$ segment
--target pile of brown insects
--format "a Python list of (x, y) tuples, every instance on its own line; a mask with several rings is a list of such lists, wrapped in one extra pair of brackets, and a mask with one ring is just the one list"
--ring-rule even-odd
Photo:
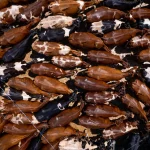
[(150, 3), (147, 1), (136, 0), (132, 1), (126, 0), (55, 0), (0, 0), (0, 101), (0, 150), (58, 150), (104, 150), (119, 149), (148, 150), (150, 145), (145, 142), (145, 146), (141, 145), (143, 141), (149, 139), (150, 121), (150, 41)]

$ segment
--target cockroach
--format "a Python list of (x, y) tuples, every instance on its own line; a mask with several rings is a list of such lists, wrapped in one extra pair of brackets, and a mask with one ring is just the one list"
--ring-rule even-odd
[(143, 118), (147, 121), (148, 121), (147, 116), (146, 118), (146, 113), (143, 109), (140, 103), (138, 102), (140, 101), (138, 101), (134, 98), (128, 94), (125, 94), (122, 98), (122, 102), (127, 105), (128, 108), (134, 113), (141, 116)]
[(23, 59), (23, 58), (29, 49), (31, 45), (33, 36), (34, 36), (36, 32), (32, 32), (27, 38), (22, 41), (11, 48), (4, 54), (2, 58), (3, 62), (9, 62)]
[(109, 120), (115, 120), (121, 118), (126, 119), (129, 114), (124, 111), (120, 110), (118, 107), (106, 105), (88, 105), (85, 110), (84, 112), (87, 114), (85, 115), (97, 117), (109, 118)]
[(3, 129), (3, 130), (5, 133), (14, 134), (22, 135), (23, 134), (34, 134), (32, 133), (36, 132), (37, 129), (40, 130), (43, 128), (48, 128), (48, 124), (47, 123), (43, 123), (36, 125), (35, 124), (35, 128), (33, 125), (19, 124), (18, 124), (9, 123), (5, 125)]
[(112, 31), (117, 30), (125, 26), (125, 22), (123, 22), (119, 20), (115, 19), (116, 20), (107, 20), (95, 22), (92, 23), (90, 28), (92, 32), (100, 33), (101, 34), (105, 34)]
[(113, 9), (108, 7), (102, 6), (100, 7), (99, 7), (90, 11), (86, 14), (87, 20), (90, 22), (96, 22), (106, 20), (111, 20), (118, 19), (126, 17), (126, 13), (124, 13), (124, 12), (117, 9)]
[(47, 56), (53, 56), (62, 55), (66, 55), (70, 53), (71, 52), (71, 48), (68, 46), (64, 45), (54, 42), (49, 42), (35, 41), (32, 45), (32, 49), (38, 52), (39, 53), (43, 54)]
[[(25, 26), (21, 26), (21, 27), (11, 29), (6, 32), (3, 32), (5, 33), (1, 36), (0, 37), (0, 45), (3, 46), (8, 46), (17, 44), (23, 40), (27, 35), (29, 35), (30, 30), (32, 26), (36, 21), (36, 20), (32, 22)], [(21, 31), (23, 32), (20, 32)]]
[(26, 134), (21, 135), (15, 134), (6, 134), (1, 137), (0, 138), (0, 149), (3, 150), (7, 150), (13, 146), (17, 144), (22, 140), (28, 137), (30, 135)]
[(37, 64), (32, 64), (31, 67), (31, 69), (30, 69), (32, 73), (40, 75), (43, 75), (55, 78), (62, 78), (64, 77), (73, 75), (73, 72), (69, 70), (64, 70), (54, 65), (47, 63), (35, 63)]
[(135, 18), (136, 19), (150, 19), (150, 12), (149, 8), (135, 8), (137, 9), (133, 9), (129, 11), (130, 16), (129, 16), (132, 21), (136, 22)]
[(146, 34), (142, 36), (143, 37), (137, 36), (135, 37), (130, 40), (129, 45), (130, 47), (137, 48), (135, 47), (148, 48), (150, 45), (150, 34)]
[(137, 24), (138, 28), (142, 29), (146, 29), (144, 28), (149, 29), (150, 29), (150, 19), (139, 19), (141, 20), (137, 20)]
[(63, 83), (62, 83), (59, 81), (53, 78), (48, 77), (44, 76), (36, 76), (34, 80), (34, 84), (42, 90), (46, 91), (47, 92), (55, 93), (64, 94), (71, 94), (72, 92), (73, 91), (66, 86), (68, 85), (66, 85)]
[(112, 91), (113, 92), (106, 91), (103, 91), (99, 92), (87, 92), (85, 95), (85, 101), (89, 103), (100, 104), (106, 104), (115, 99), (118, 97), (117, 93), (116, 93)]
[(6, 118), (7, 121), (8, 119), (11, 123), (18, 124), (39, 124), (40, 123), (36, 118), (34, 115), (35, 114), (29, 113), (20, 113), (16, 114), (10, 114), (6, 115), (5, 119)]
[(95, 91), (99, 92), (101, 91), (105, 91), (111, 88), (116, 86), (117, 84), (118, 83), (114, 84), (107, 84), (106, 82), (97, 80), (92, 78), (80, 76), (77, 76), (75, 79), (75, 84), (76, 86), (88, 91)]
[(48, 1), (46, 0), (38, 0), (40, 1), (35, 1), (35, 2), (28, 5), (27, 7), (23, 8), (22, 12), (17, 16), (18, 23), (19, 22), (29, 22), (33, 19), (37, 17), (40, 17), (43, 13), (45, 11), (48, 9)]
[[(35, 112), (42, 108), (43, 106), (47, 104), (50, 100), (48, 98), (42, 102), (35, 102), (37, 101), (33, 102), (21, 100), (15, 102), (15, 104), (14, 106), (14, 102), (9, 100), (6, 101), (9, 101), (8, 105), (5, 101), (7, 100), (1, 100), (0, 103), (0, 110), (2, 114), (15, 113), (19, 113), (21, 109), (22, 112)], [(19, 106), (19, 110), (18, 108)]]
[(44, 120), (49, 120), (51, 118), (55, 116), (59, 113), (67, 108), (71, 105), (71, 107), (73, 102), (74, 104), (77, 100), (77, 93), (74, 93), (70, 95), (68, 99), (64, 98), (60, 99), (57, 99), (54, 101), (49, 102), (48, 104), (43, 107), (38, 111), (34, 113), (34, 115), (39, 122), (46, 121)]
[(10, 148), (9, 150), (26, 150), (28, 147), (32, 139), (37, 136), (37, 133), (35, 133), (26, 138), (22, 140), (16, 145)]
[(131, 1), (125, 0), (121, 1), (123, 0), (105, 0), (104, 3), (105, 6), (117, 9), (122, 10), (126, 10), (124, 11), (132, 9), (134, 7), (140, 3), (140, 0), (135, 0)]
[(76, 14), (80, 11), (82, 11), (91, 6), (94, 4), (96, 4), (100, 2), (102, 0), (92, 1), (84, 1), (80, 0), (78, 1), (74, 0), (70, 1), (68, 0), (64, 0), (66, 1), (58, 1), (50, 3), (49, 8), (53, 14), (60, 14), (68, 16), (72, 16)]
[(57, 15), (53, 16), (48, 16), (47, 18), (43, 18), (39, 23), (36, 28), (42, 28), (46, 29), (50, 28), (53, 29), (62, 28), (70, 26), (74, 23), (75, 18), (70, 17), (68, 16)]
[(150, 106), (150, 88), (146, 86), (146, 84), (137, 79), (133, 82), (132, 83), (132, 88), (135, 92), (137, 96), (145, 105)]
[(17, 15), (20, 13), (21, 13), (21, 11), (23, 8), (23, 6), (19, 5), (13, 5), (7, 8), (3, 8), (5, 9), (0, 10), (0, 17), (1, 15), (0, 19), (0, 23), (5, 24), (11, 24), (15, 22), (16, 20)]
[[(73, 149), (71, 148), (78, 149), (92, 149), (90, 150), (98, 149), (98, 145), (94, 144), (90, 139), (91, 138), (84, 138), (86, 137), (81, 138), (77, 137), (70, 137), (66, 138), (62, 140), (61, 141), (59, 144), (59, 149), (63, 150), (66, 149)], [(45, 148), (44, 150), (46, 150)]]
[(34, 83), (31, 79), (26, 77), (22, 78), (16, 77), (12, 77), (14, 78), (9, 79), (8, 84), (9, 86), (18, 90), (22, 90), (29, 93), (34, 94), (40, 94), (48, 97), (51, 95), (39, 89)]
[(93, 129), (98, 129), (107, 128), (111, 126), (112, 125), (113, 125), (112, 121), (111, 123), (110, 120), (105, 118), (105, 119), (100, 117), (96, 118), (96, 117), (85, 116), (81, 116), (79, 119), (79, 124), (88, 128)]
[(150, 48), (149, 48), (145, 50), (143, 50), (141, 51), (138, 56), (140, 60), (140, 61), (144, 62), (145, 61), (150, 61)]
[(106, 51), (110, 51), (109, 48), (105, 45), (101, 39), (101, 38), (98, 37), (91, 33), (85, 32), (78, 32), (76, 33), (72, 33), (69, 37), (69, 41), (72, 45), (85, 49), (95, 49), (93, 48), (99, 49), (104, 48)]
[(92, 50), (88, 52), (87, 57), (90, 61), (98, 63), (107, 64), (113, 64), (120, 63), (120, 62), (124, 64), (124, 66), (127, 66), (128, 65), (127, 62), (126, 62), (119, 57), (119, 56), (111, 54), (110, 52), (104, 51), (100, 51)]
[(53, 64), (59, 67), (66, 68), (72, 68), (80, 66), (82, 66), (82, 65), (86, 67), (89, 67), (89, 64), (83, 61), (82, 60), (80, 57), (70, 56), (71, 55), (67, 55), (65, 56), (53, 56), (52, 59), (51, 58)]
[(3, 129), (7, 122), (3, 115), (0, 115), (0, 135), (2, 133)]
[(51, 129), (52, 128), (68, 125), (66, 124), (68, 124), (72, 121), (78, 118), (84, 106), (84, 103), (82, 103), (80, 107), (74, 107), (70, 109), (67, 109), (61, 112), (57, 115), (50, 119), (48, 123)]
[(119, 137), (132, 131), (133, 130), (138, 129), (137, 126), (137, 122), (123, 122), (125, 123), (121, 123), (121, 124), (117, 126), (115, 125), (107, 129), (104, 129), (103, 132), (103, 138), (106, 139), (115, 139)]
[(138, 34), (142, 32), (142, 30), (136, 29), (130, 28), (132, 29), (120, 29), (115, 31), (109, 32), (111, 33), (104, 34), (104, 36), (102, 38), (105, 44), (108, 45), (121, 45), (123, 44), (133, 37), (134, 37)]
[(126, 77), (132, 74), (136, 71), (136, 68), (132, 68), (125, 72), (122, 71), (111, 67), (105, 66), (94, 66), (87, 69), (89, 70), (87, 72), (88, 76), (98, 80), (105, 81), (116, 81), (121, 80), (121, 79)]
[(46, 142), (45, 137), (49, 142), (53, 142), (61, 138), (73, 135), (82, 135), (84, 134), (77, 131), (71, 127), (67, 126), (68, 127), (58, 127), (50, 129), (45, 133), (44, 132), (44, 136), (45, 138), (42, 137), (42, 143), (47, 144), (47, 140)]

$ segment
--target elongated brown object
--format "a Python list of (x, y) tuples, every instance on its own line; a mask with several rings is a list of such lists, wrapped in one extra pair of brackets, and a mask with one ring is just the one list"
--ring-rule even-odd
[(39, 19), (35, 19), (34, 21), (29, 24), (25, 26), (20, 27), (11, 29), (5, 32), (4, 33), (1, 37), (0, 35), (0, 46), (7, 46), (16, 44), (23, 40), (29, 33), (32, 25), (36, 23), (38, 20)]
[(96, 91), (98, 92), (108, 90), (108, 89), (116, 86), (118, 84), (108, 84), (102, 81), (97, 80), (92, 78), (80, 76), (77, 76), (75, 79), (75, 84), (76, 86), (88, 91)]
[(146, 116), (146, 112), (142, 109), (141, 105), (136, 99), (132, 97), (128, 94), (125, 94), (122, 98), (122, 102), (127, 105), (128, 108), (133, 112), (139, 115), (147, 121), (148, 121), (147, 117)]
[(87, 18), (88, 21), (91, 22), (97, 22), (103, 20), (110, 20), (119, 19), (125, 17), (126, 15), (124, 12), (117, 9), (113, 9), (108, 7), (102, 6), (100, 7), (99, 7), (90, 11), (86, 14)]
[(107, 91), (103, 91), (101, 92), (87, 92), (85, 95), (85, 101), (89, 103), (100, 104), (105, 104), (110, 103), (108, 102), (113, 100), (118, 97), (117, 93)]
[[(74, 129), (68, 126), (66, 127), (60, 127), (49, 129), (45, 134), (44, 132), (44, 136), (49, 142), (53, 142), (61, 138), (73, 135), (79, 135), (79, 132), (78, 132)], [(46, 144), (47, 142), (42, 136), (42, 143)]]
[(124, 117), (122, 118), (127, 118), (126, 114), (127, 115), (125, 111), (121, 111), (118, 107), (106, 105), (88, 105), (85, 110), (85, 113), (89, 116), (99, 117), (108, 118), (111, 120), (115, 120)]
[(146, 61), (150, 61), (150, 47), (149, 49), (143, 50), (140, 52), (138, 56), (139, 56), (139, 58), (142, 62)]
[(29, 136), (28, 134), (21, 135), (13, 134), (7, 134), (3, 135), (0, 139), (0, 150), (7, 150), (11, 147), (17, 144), (23, 139)]
[(145, 105), (150, 106), (150, 88), (146, 86), (146, 84), (137, 79), (132, 83), (132, 87), (138, 97)]
[(121, 29), (107, 33), (108, 34), (104, 34), (103, 38), (102, 38), (105, 44), (108, 45), (121, 45), (123, 44), (133, 37), (137, 35), (135, 34), (141, 33), (142, 31), (138, 29), (130, 28), (132, 29)]
[(117, 81), (132, 74), (134, 69), (135, 68), (128, 70), (130, 71), (125, 72), (121, 72), (123, 71), (110, 67), (106, 66), (94, 66), (87, 69), (89, 70), (87, 72), (89, 77), (95, 78), (95, 79), (103, 81)]
[(5, 116), (0, 115), (0, 135), (2, 133), (3, 129), (3, 128), (7, 122), (7, 120), (3, 117)]
[(38, 52), (39, 53), (43, 54), (47, 56), (53, 56), (66, 55), (70, 53), (71, 49), (69, 46), (63, 45), (59, 43), (55, 42), (49, 42), (43, 41), (45, 42), (41, 41), (35, 41), (32, 45), (32, 49)]
[(107, 128), (111, 126), (112, 125), (113, 125), (112, 121), (111, 123), (109, 119), (105, 119), (100, 117), (96, 118), (96, 117), (85, 116), (81, 116), (79, 119), (79, 124), (85, 127), (92, 129), (98, 129)]
[(35, 124), (36, 128), (32, 125), (21, 124), (17, 124), (9, 123), (5, 125), (3, 129), (4, 132), (11, 134), (19, 134), (17, 135), (30, 134), (36, 132), (37, 129), (40, 130), (43, 128), (48, 128), (48, 124), (47, 123), (43, 123), (36, 125)]
[(34, 82), (34, 84), (42, 90), (53, 93), (66, 94), (70, 94), (73, 92), (63, 83), (62, 83), (59, 81), (53, 78), (48, 77), (44, 76), (36, 76)]
[(115, 125), (107, 129), (103, 130), (103, 138), (106, 139), (115, 139), (119, 137), (132, 131), (133, 130), (137, 129), (137, 122), (124, 122), (126, 123), (121, 123), (121, 124), (117, 126)]
[(39, 124), (40, 123), (32, 113), (23, 113), (25, 114), (21, 113), (17, 113), (19, 114), (10, 114), (6, 115), (6, 120), (8, 120), (12, 123), (17, 124)]
[(35, 64), (32, 64), (31, 67), (31, 72), (35, 74), (48, 76), (50, 77), (57, 78), (61, 78), (67, 76), (69, 76), (73, 74), (73, 72), (69, 70), (67, 71), (60, 68), (54, 65), (47, 63), (39, 63)]
[(68, 124), (72, 121), (78, 118), (84, 106), (84, 104), (80, 104), (82, 105), (79, 107), (74, 107), (70, 109), (67, 109), (61, 112), (57, 115), (50, 119), (48, 123), (51, 128), (53, 128), (67, 125)]
[(22, 90), (29, 93), (34, 94), (41, 94), (46, 96), (50, 96), (51, 95), (39, 89), (30, 78), (24, 77), (25, 78), (14, 77), (10, 79), (9, 78), (8, 84), (9, 86), (14, 88), (18, 90)]
[(85, 49), (96, 49), (94, 48), (99, 49), (103, 48), (107, 51), (110, 51), (106, 45), (105, 45), (101, 39), (101, 38), (98, 37), (91, 33), (87, 32), (78, 32), (76, 33), (72, 33), (69, 37), (69, 42), (73, 45), (77, 47), (79, 47)]
[[(35, 102), (20, 100), (21, 101), (16, 101), (15, 104), (11, 101), (9, 100), (7, 100), (11, 102), (7, 104), (5, 104), (5, 102), (3, 103), (0, 102), (0, 110), (2, 114), (13, 113), (20, 113), (20, 109), (22, 112), (31, 112), (29, 113), (33, 112), (32, 113), (37, 111), (49, 102), (48, 98), (47, 100), (42, 101), (44, 102), (39, 102), (33, 101)], [(18, 108), (19, 106), (19, 110)]]

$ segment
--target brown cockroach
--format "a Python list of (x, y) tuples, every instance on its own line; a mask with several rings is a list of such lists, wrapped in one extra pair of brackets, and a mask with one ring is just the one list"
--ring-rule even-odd
[(95, 9), (92, 10), (86, 14), (87, 20), (90, 22), (96, 22), (104, 20), (111, 20), (118, 19), (126, 17), (126, 13), (124, 13), (124, 12), (117, 9), (113, 9), (108, 7), (102, 6), (100, 7), (99, 7)]
[(146, 34), (142, 36), (143, 37), (137, 36), (132, 38), (129, 42), (130, 47), (136, 48), (137, 47), (145, 48), (149, 48), (150, 44), (150, 34)]
[(110, 119), (108, 120), (114, 120), (119, 119), (121, 118), (126, 119), (129, 114), (126, 112), (119, 109), (118, 107), (106, 105), (88, 105), (85, 110), (84, 112), (89, 116), (99, 117), (108, 118)]
[(103, 51), (92, 50), (88, 52), (87, 57), (90, 61), (98, 63), (107, 64), (112, 64), (121, 63), (119, 62), (123, 63), (124, 66), (127, 66), (127, 62), (126, 62), (119, 57), (119, 56), (111, 54), (110, 52), (104, 51)]
[(79, 124), (88, 128), (93, 129), (107, 128), (111, 126), (112, 125), (114, 124), (110, 121), (110, 120), (105, 118), (105, 119), (100, 117), (96, 118), (96, 117), (85, 116), (81, 116), (79, 119)]
[(150, 48), (143, 50), (139, 53), (138, 58), (139, 56), (140, 61), (144, 62), (145, 61), (150, 61)]
[(149, 20), (150, 16), (150, 12), (149, 8), (135, 8), (137, 9), (133, 9), (129, 11), (130, 17), (129, 15), (130, 20), (134, 21), (135, 23), (136, 21), (136, 19), (141, 19), (148, 18)]
[(0, 115), (0, 135), (2, 133), (3, 129), (3, 128), (7, 122), (3, 115)]
[(142, 30), (131, 28), (129, 29), (121, 29), (114, 31), (104, 34), (104, 36), (102, 38), (103, 40), (106, 45), (121, 45), (123, 44), (133, 37), (135, 37), (137, 34), (142, 32)]
[(121, 80), (121, 79), (126, 77), (132, 74), (133, 74), (136, 69), (137, 68), (132, 68), (129, 70), (125, 72), (121, 72), (123, 71), (110, 67), (106, 66), (95, 66), (88, 68), (88, 70), (87, 72), (88, 76), (98, 80), (105, 81), (116, 81)]
[(89, 103), (100, 104), (106, 104), (115, 99), (118, 97), (117, 93), (116, 93), (112, 91), (111, 92), (107, 91), (104, 91), (100, 92), (87, 92), (85, 95), (85, 101)]
[(107, 129), (104, 129), (103, 132), (103, 138), (106, 139), (115, 139), (119, 137), (132, 131), (133, 130), (138, 129), (137, 126), (137, 122), (124, 122), (126, 123), (121, 123), (121, 124), (117, 126), (115, 125)]
[(141, 105), (138, 100), (137, 100), (129, 95), (130, 94), (125, 94), (122, 98), (122, 102), (127, 105), (128, 108), (134, 113), (139, 115), (147, 121), (148, 121), (147, 116), (146, 118), (146, 113), (143, 109)]
[(28, 137), (22, 140), (16, 145), (12, 147), (9, 149), (7, 150), (27, 150), (28, 147), (32, 139), (38, 135), (39, 134), (35, 133), (33, 134), (32, 134)]
[(76, 14), (80, 11), (86, 10), (84, 9), (91, 6), (94, 4), (96, 4), (100, 2), (100, 0), (94, 1), (87, 1), (89, 2), (80, 0), (79, 1), (73, 0), (70, 1), (70, 0), (61, 1), (63, 0), (59, 1), (58, 1), (50, 3), (49, 8), (53, 14), (60, 14), (68, 16), (71, 16)]
[(72, 121), (78, 118), (84, 106), (84, 103), (83, 103), (78, 107), (74, 107), (70, 109), (67, 109), (61, 112), (57, 115), (50, 119), (48, 123), (51, 129), (52, 128), (68, 125), (66, 124), (68, 124)]
[(63, 45), (59, 43), (55, 42), (48, 42), (44, 41), (46, 42), (40, 41), (35, 41), (32, 45), (32, 49), (38, 52), (39, 53), (41, 53), (47, 56), (55, 56), (62, 55), (66, 55), (70, 53), (71, 49), (69, 46)]
[(1, 37), (0, 35), (0, 46), (7, 46), (16, 44), (23, 40), (30, 32), (30, 30), (33, 24), (35, 24), (38, 20), (39, 19), (35, 19), (34, 21), (25, 26), (23, 26), (16, 28), (11, 29), (5, 32), (4, 33)]
[[(47, 99), (46, 99), (42, 102), (36, 102), (35, 100), (35, 102), (20, 100), (21, 101), (16, 101), (15, 103), (9, 100), (6, 100), (11, 102), (7, 104), (5, 101), (1, 100), (0, 103), (0, 111), (2, 114), (15, 113), (19, 113), (21, 109), (22, 112), (27, 112), (25, 113), (29, 112), (31, 113), (36, 112), (50, 101)], [(18, 108), (19, 106), (19, 110)]]
[(35, 128), (33, 125), (21, 124), (17, 124), (9, 123), (5, 125), (3, 129), (4, 132), (11, 134), (18, 134), (18, 135), (22, 134), (20, 135), (25, 134), (34, 134), (32, 133), (36, 132), (37, 129), (40, 130), (43, 128), (48, 128), (48, 124), (47, 123), (43, 123), (36, 125), (35, 124)]
[(34, 84), (42, 90), (53, 93), (66, 94), (71, 94), (72, 92), (72, 90), (68, 88), (66, 84), (62, 83), (59, 81), (53, 78), (48, 77), (44, 76), (36, 76), (34, 80)]
[(39, 94), (49, 97), (52, 95), (50, 94), (45, 92), (39, 89), (30, 78), (26, 77), (22, 78), (16, 77), (12, 77), (14, 78), (9, 79), (8, 84), (9, 86), (18, 90), (22, 90), (29, 93), (33, 94), (37, 94), (37, 95)]
[(7, 121), (8, 119), (11, 123), (18, 124), (39, 124), (40, 123), (35, 117), (32, 113), (23, 113), (25, 114), (21, 113), (17, 113), (19, 114), (10, 114), (6, 115), (5, 119), (6, 118)]
[(146, 86), (146, 84), (137, 79), (132, 83), (132, 87), (138, 97), (145, 105), (150, 106), (150, 88)]
[(104, 48), (105, 50), (110, 52), (109, 48), (105, 45), (101, 39), (101, 38), (98, 37), (91, 33), (87, 32), (78, 32), (76, 33), (72, 33), (69, 37), (69, 41), (72, 45), (85, 49), (95, 49), (93, 48), (99, 49)]
[(80, 76), (77, 76), (75, 79), (75, 84), (76, 86), (88, 91), (97, 91), (97, 92), (101, 91), (105, 91), (116, 86), (118, 83), (114, 84), (107, 84), (106, 82), (97, 80), (92, 78)]
[(5, 24), (11, 24), (15, 22), (16, 20), (17, 14), (18, 16), (19, 12), (20, 14), (23, 8), (23, 6), (19, 5), (12, 5), (12, 6), (5, 8), (4, 7), (1, 11), (0, 9), (0, 23)]
[(53, 142), (54, 142), (59, 139), (65, 137), (73, 135), (84, 135), (84, 133), (79, 132), (72, 128), (73, 127), (68, 126), (66, 127), (58, 127), (50, 129), (45, 133), (44, 132), (44, 136), (45, 138), (42, 137), (42, 143), (47, 144), (47, 140), (46, 142), (45, 137), (50, 143)]
[(6, 134), (1, 137), (0, 138), (0, 150), (7, 150), (13, 146), (17, 144), (22, 140), (28, 137), (30, 135), (26, 134), (22, 135), (12, 134)]
[(62, 78), (64, 77), (73, 75), (73, 71), (69, 70), (64, 70), (54, 65), (47, 63), (38, 63), (36, 64), (32, 64), (30, 69), (32, 73), (40, 75), (43, 75), (55, 78)]
[(44, 11), (46, 11), (48, 8), (48, 1), (46, 0), (37, 0), (39, 1), (35, 1), (35, 2), (30, 4), (22, 10), (22, 12), (17, 16), (17, 20), (20, 22), (29, 22), (33, 19), (37, 17), (40, 17)]
[(83, 65), (83, 66), (88, 67), (89, 67), (89, 64), (83, 61), (82, 60), (80, 57), (70, 56), (71, 55), (67, 56), (69, 55), (65, 56), (53, 56), (52, 58), (52, 62), (53, 64), (63, 68), (72, 68)]

